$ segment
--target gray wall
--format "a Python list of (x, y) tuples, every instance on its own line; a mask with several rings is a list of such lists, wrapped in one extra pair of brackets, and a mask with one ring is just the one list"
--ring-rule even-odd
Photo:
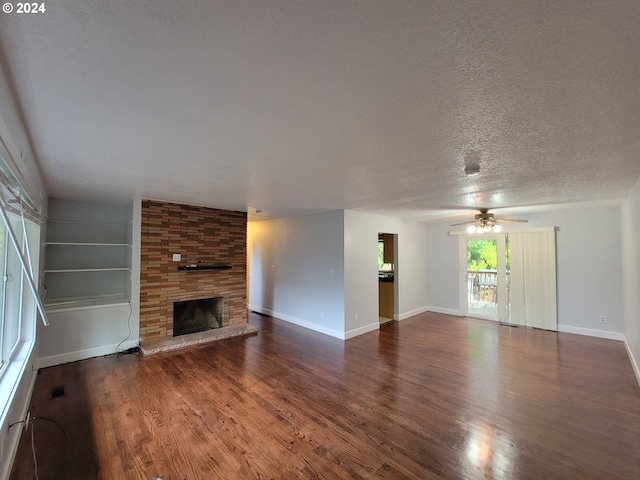
[(640, 371), (639, 367), (640, 357), (640, 177), (622, 207), (622, 253), (624, 297), (625, 335), (628, 348), (638, 381), (640, 382)]
[(454, 314), (459, 314), (460, 307), (459, 303), (458, 268), (458, 237), (448, 235), (454, 229), (450, 225), (453, 221), (448, 220), (444, 221), (435, 221), (427, 223), (427, 266), (429, 273), (427, 279), (427, 303), (431, 310)]
[(344, 211), (333, 211), (325, 213), (281, 219), (252, 222), (248, 223), (249, 291), (249, 308), (256, 310), (329, 335), (341, 338), (344, 334)]

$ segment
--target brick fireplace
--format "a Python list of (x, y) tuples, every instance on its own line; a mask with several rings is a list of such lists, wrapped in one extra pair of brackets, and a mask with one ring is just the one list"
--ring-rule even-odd
[[(173, 336), (174, 303), (216, 297), (222, 298), (222, 327), (232, 327), (247, 324), (246, 288), (247, 256), (246, 241), (247, 213), (148, 200), (142, 200), (141, 272), (140, 285), (140, 345), (149, 345)], [(190, 266), (225, 266), (219, 269), (197, 269)], [(173, 254), (181, 254), (181, 261), (173, 261)]]

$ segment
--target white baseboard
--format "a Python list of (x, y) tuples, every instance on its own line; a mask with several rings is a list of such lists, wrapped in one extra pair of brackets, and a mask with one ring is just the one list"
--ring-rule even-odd
[[(117, 344), (113, 344), (77, 351), (46, 357), (39, 358), (37, 363), (39, 368), (44, 368), (94, 357), (98, 357), (116, 353)], [(138, 340), (133, 340), (131, 341), (124, 342), (119, 346), (119, 350), (125, 350), (138, 346)]]
[(402, 313), (398, 315), (394, 315), (394, 320), (401, 321), (426, 312), (430, 312), (439, 313), (457, 316), (463, 316), (461, 312), (458, 310), (446, 308), (431, 306), (425, 306), (406, 312)]
[(348, 339), (377, 330), (379, 330), (380, 326), (379, 320), (378, 322), (374, 323), (345, 332), (345, 340)]
[(271, 316), (308, 329), (327, 335), (344, 340), (346, 339), (345, 332), (343, 332), (325, 327), (325, 326), (310, 322), (288, 315), (284, 314), (259, 306), (249, 304), (248, 308), (256, 312)]
[(417, 309), (416, 309), (396, 315), (394, 315), (394, 320), (401, 321), (419, 314), (428, 311), (428, 307), (421, 307)]
[(614, 340), (624, 341), (625, 339), (624, 334), (620, 332), (616, 332), (594, 329), (564, 325), (559, 324), (557, 330), (559, 332), (576, 334), (595, 337)]
[(624, 342), (624, 344), (628, 354), (630, 360), (639, 385), (640, 385), (640, 369), (637, 360), (634, 356), (632, 351), (625, 337)]
[(450, 315), (461, 317), (464, 316), (462, 312), (458, 309), (454, 309), (432, 306), (426, 306), (425, 311)]

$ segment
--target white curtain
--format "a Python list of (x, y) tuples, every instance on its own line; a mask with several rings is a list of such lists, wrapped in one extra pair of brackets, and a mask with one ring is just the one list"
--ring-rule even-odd
[(543, 231), (509, 233), (510, 251), (510, 284), (511, 322), (515, 324), (557, 331), (556, 271), (555, 230)]

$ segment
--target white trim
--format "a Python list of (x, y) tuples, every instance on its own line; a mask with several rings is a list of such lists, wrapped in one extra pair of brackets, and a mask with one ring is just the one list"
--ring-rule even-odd
[(453, 309), (441, 307), (427, 305), (401, 314), (398, 320), (404, 320), (422, 313), (429, 312), (438, 313), (462, 317), (463, 315), (459, 309)]
[[(14, 433), (12, 428), (6, 436), (3, 432), (3, 441), (0, 445), (2, 449), (2, 458), (0, 462), (2, 469), (0, 472), (0, 478), (4, 480), (9, 479), (10, 475), (20, 442), (21, 436), (24, 429), (21, 424), (14, 427), (17, 433)], [(20, 414), (17, 418), (22, 419), (26, 418), (28, 412), (31, 404), (31, 400), (37, 377), (37, 368), (28, 373), (32, 376), (28, 379), (27, 390), (24, 396), (24, 401), (20, 410)], [(8, 423), (4, 427), (8, 427)]]
[(248, 308), (256, 312), (271, 316), (290, 323), (330, 336), (344, 340), (345, 340), (345, 332), (340, 331), (328, 328), (324, 326), (281, 313), (265, 308), (258, 306), (249, 304)]
[[(90, 358), (103, 356), (116, 353), (117, 344), (109, 345), (60, 354), (47, 357), (42, 357), (38, 359), (38, 364), (39, 368), (43, 368), (86, 359)], [(119, 345), (120, 350), (126, 350), (138, 346), (138, 340), (130, 340)]]
[(0, 379), (0, 423), (5, 422), (13, 403), (16, 394), (20, 388), (20, 384), (31, 362), (34, 346), (33, 341), (22, 341), (18, 342), (18, 346), (13, 358), (8, 362)]
[(558, 328), (557, 331), (561, 333), (569, 333), (614, 340), (624, 341), (625, 339), (624, 334), (620, 332), (607, 331), (603, 330), (594, 329), (579, 327), (558, 324)]
[(364, 334), (374, 331), (379, 330), (380, 326), (380, 322), (378, 320), (377, 322), (345, 332), (345, 340)]
[(429, 311), (429, 307), (425, 306), (418, 308), (410, 311), (401, 313), (397, 315), (394, 315), (394, 320), (401, 321), (419, 314)]
[[(9, 479), (10, 475), (17, 452), (24, 427), (20, 424), (13, 427), (19, 433), (15, 434), (11, 431), (6, 435), (0, 447), (3, 448), (2, 455), (2, 470), (0, 473), (0, 478), (4, 480)], [(20, 411), (20, 415), (16, 418), (25, 419), (31, 404), (31, 400), (37, 377), (37, 369), (34, 368), (30, 373), (31, 377), (28, 381), (27, 391), (24, 397), (26, 401), (24, 401)]]
[(457, 264), (458, 284), (458, 298), (459, 310), (462, 316), (468, 314), (468, 282), (467, 274), (468, 266), (468, 250), (467, 235), (460, 235), (458, 238), (458, 260)]
[[(37, 370), (35, 366), (35, 358), (32, 344), (24, 343), (15, 360), (11, 362), (9, 366), (13, 373), (6, 372), (2, 380), (10, 385), (5, 385), (10, 392), (8, 399), (4, 404), (1, 422), (2, 430), (0, 434), (0, 447), (2, 451), (0, 463), (0, 478), (4, 480), (8, 479), (15, 456), (17, 452), (20, 438), (24, 429), (18, 426), (8, 429), (9, 425), (25, 418), (31, 404), (31, 399), (37, 376)], [(7, 378), (7, 373), (14, 379)]]
[(624, 344), (628, 354), (631, 364), (637, 380), (637, 381), (640, 386), (640, 368), (639, 366), (625, 337), (624, 340)]

